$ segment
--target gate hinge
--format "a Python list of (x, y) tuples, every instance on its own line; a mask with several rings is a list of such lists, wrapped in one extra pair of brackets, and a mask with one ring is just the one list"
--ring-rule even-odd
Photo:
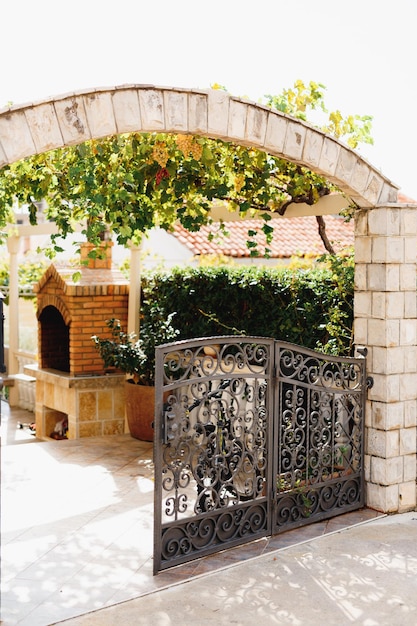
[(366, 387), (367, 389), (371, 389), (374, 385), (374, 378), (371, 376), (367, 376), (366, 379), (365, 384), (366, 382)]
[(368, 354), (368, 348), (365, 346), (356, 346), (356, 350), (361, 356), (366, 357)]

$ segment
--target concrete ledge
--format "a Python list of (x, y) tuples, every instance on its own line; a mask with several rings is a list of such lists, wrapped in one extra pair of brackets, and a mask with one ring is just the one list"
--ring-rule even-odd
[(0, 379), (3, 387), (13, 387), (15, 384), (15, 379), (11, 376), (7, 376), (5, 377)]
[(28, 375), (24, 373), (17, 373), (19, 374), (14, 374), (9, 376), (8, 378), (14, 381), (19, 381), (23, 382), (32, 383), (36, 382), (36, 378), (32, 376)]

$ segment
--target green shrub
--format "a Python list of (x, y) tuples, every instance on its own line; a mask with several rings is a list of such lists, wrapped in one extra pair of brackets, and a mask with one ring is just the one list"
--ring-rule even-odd
[(240, 334), (275, 338), (333, 354), (348, 355), (352, 350), (353, 303), (353, 258), (325, 256), (317, 268), (293, 270), (282, 268), (277, 269), (224, 267), (186, 268), (146, 275), (143, 280), (142, 289), (141, 324), (149, 322), (155, 302), (166, 318), (174, 312), (173, 324), (178, 331), (178, 339), (219, 335)]

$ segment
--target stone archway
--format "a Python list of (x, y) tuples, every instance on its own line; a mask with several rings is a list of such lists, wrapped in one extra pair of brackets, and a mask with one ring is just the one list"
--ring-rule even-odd
[(11, 107), (0, 112), (0, 167), (28, 156), (68, 145), (78, 144), (90, 139), (130, 132), (154, 132), (193, 133), (255, 147), (307, 167), (332, 181), (360, 207), (370, 207), (383, 202), (395, 202), (397, 198), (397, 187), (356, 153), (337, 140), (307, 124), (264, 106), (240, 99), (218, 90), (203, 91), (134, 85), (78, 92), (34, 103)]
[(358, 205), (355, 222), (355, 342), (369, 348), (368, 368), (375, 385), (369, 392), (365, 443), (367, 498), (368, 505), (384, 512), (411, 510), (416, 507), (417, 346), (416, 273), (417, 229), (417, 204), (398, 204), (398, 187), (351, 149), (307, 124), (260, 105), (233, 97), (223, 91), (165, 88), (151, 86), (130, 85), (113, 88), (78, 92), (14, 107), (0, 111), (0, 167), (34, 154), (100, 137), (129, 132), (167, 132), (196, 134), (255, 147), (307, 167), (332, 181)]

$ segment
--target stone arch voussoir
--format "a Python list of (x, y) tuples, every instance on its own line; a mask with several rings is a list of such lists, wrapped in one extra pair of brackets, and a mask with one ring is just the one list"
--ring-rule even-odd
[(59, 96), (39, 102), (13, 106), (0, 111), (0, 167), (27, 157), (65, 146), (79, 144), (90, 139), (131, 132), (161, 132), (188, 133), (215, 138), (261, 149), (271, 154), (305, 166), (334, 183), (360, 207), (365, 208), (388, 202), (396, 202), (398, 188), (360, 156), (341, 142), (308, 124), (285, 115), (268, 107), (235, 97), (219, 90), (201, 90), (159, 87), (146, 85), (126, 85), (117, 87), (88, 90)]

